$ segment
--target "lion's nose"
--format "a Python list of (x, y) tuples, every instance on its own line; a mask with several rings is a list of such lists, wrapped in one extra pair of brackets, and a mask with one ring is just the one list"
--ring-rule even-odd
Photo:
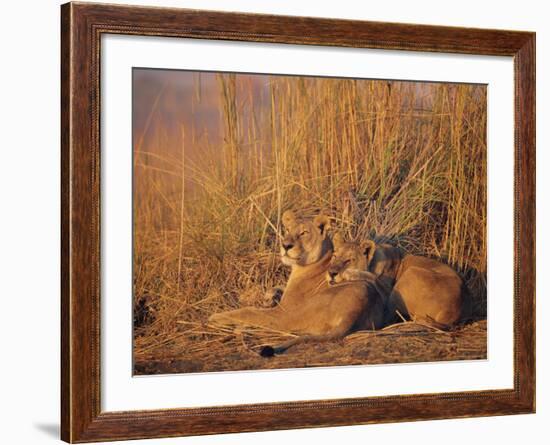
[(337, 276), (338, 274), (338, 272), (331, 270), (328, 271), (330, 277), (333, 278)]
[(282, 245), (286, 252), (287, 251), (289, 250), (295, 245), (291, 243), (287, 243)]

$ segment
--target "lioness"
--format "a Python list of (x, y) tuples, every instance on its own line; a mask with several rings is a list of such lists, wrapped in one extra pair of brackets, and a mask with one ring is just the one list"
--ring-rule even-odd
[(267, 346), (262, 351), (262, 355), (267, 356), (282, 352), (294, 344), (305, 341), (321, 341), (343, 337), (355, 329), (372, 329), (381, 328), (383, 321), (383, 305), (380, 295), (365, 282), (348, 282), (335, 286), (329, 286), (325, 278), (331, 258), (333, 249), (332, 243), (327, 234), (330, 222), (328, 217), (321, 214), (312, 219), (299, 219), (292, 211), (285, 211), (282, 219), (285, 230), (281, 245), (280, 254), (283, 264), (291, 266), (291, 273), (278, 306), (266, 309), (248, 307), (212, 315), (208, 321), (215, 324), (244, 327), (259, 327), (297, 334), (297, 338), (277, 346)]
[(463, 319), (468, 310), (467, 293), (461, 279), (453, 269), (442, 263), (428, 258), (412, 255), (403, 255), (400, 250), (388, 244), (376, 244), (370, 240), (359, 243), (345, 242), (340, 235), (336, 234), (333, 241), (335, 249), (327, 275), (328, 282), (340, 282), (360, 280), (375, 280), (385, 290), (393, 286), (385, 302), (387, 312), (386, 323), (399, 321), (399, 315), (429, 324), (442, 329), (447, 329)]

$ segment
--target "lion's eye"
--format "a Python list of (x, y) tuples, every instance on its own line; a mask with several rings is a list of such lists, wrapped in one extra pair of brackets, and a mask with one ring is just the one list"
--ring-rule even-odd
[(300, 237), (305, 235), (309, 233), (309, 231), (305, 230), (301, 232), (299, 236), (300, 236)]

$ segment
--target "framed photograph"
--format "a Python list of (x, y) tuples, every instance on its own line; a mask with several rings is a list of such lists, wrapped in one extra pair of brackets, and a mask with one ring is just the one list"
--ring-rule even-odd
[(448, 418), (533, 413), (535, 402), (535, 33), (129, 6), (69, 3), (62, 6), (62, 278), (62, 439), (70, 443)]

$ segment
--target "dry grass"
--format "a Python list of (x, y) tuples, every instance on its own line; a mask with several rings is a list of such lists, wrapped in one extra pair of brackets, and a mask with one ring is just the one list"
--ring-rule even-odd
[[(476, 302), (477, 315), (484, 317), (486, 305), (486, 94), (483, 86), (311, 78), (272, 77), (260, 93), (254, 92), (248, 76), (217, 75), (222, 143), (213, 144), (214, 136), (180, 124), (179, 141), (164, 134), (162, 119), (155, 119), (157, 105), (170, 95), (169, 87), (160, 91), (152, 106), (145, 126), (136, 130), (134, 198), (134, 282), (135, 332), (134, 357), (139, 369), (154, 372), (146, 363), (160, 363), (156, 369), (165, 369), (162, 357), (178, 358), (188, 364), (177, 368), (181, 371), (212, 370), (220, 365), (205, 363), (237, 346), (252, 357), (263, 338), (285, 335), (259, 332), (235, 335), (204, 325), (209, 314), (240, 306), (255, 304), (266, 289), (285, 282), (288, 272), (277, 259), (281, 213), (290, 208), (309, 216), (323, 209), (333, 216), (333, 226), (353, 239), (368, 237), (387, 240), (410, 252), (435, 257), (450, 264), (463, 275)], [(184, 134), (193, 133), (193, 147), (200, 147), (201, 157), (188, 157)], [(400, 358), (379, 355), (390, 361), (408, 361), (415, 356), (413, 351)], [(193, 102), (202, 100), (197, 79)], [(279, 366), (258, 364), (254, 356), (249, 368)], [(243, 369), (224, 360), (225, 369)], [(297, 365), (303, 362), (298, 353), (292, 354)], [(362, 362), (379, 362), (372, 354)], [(244, 357), (231, 355), (236, 362)], [(293, 366), (291, 361), (280, 366)]]
[[(364, 331), (355, 333), (342, 340), (323, 343), (313, 343), (297, 345), (286, 353), (269, 359), (263, 358), (258, 355), (261, 344), (256, 336), (249, 333), (227, 335), (209, 343), (207, 347), (192, 349), (188, 352), (182, 353), (181, 342), (174, 342), (159, 350), (141, 355), (135, 362), (135, 373), (139, 375), (194, 372), (227, 371), (260, 369), (301, 368), (338, 365), (343, 366), (367, 364), (380, 364), (485, 359), (487, 355), (486, 321), (482, 320), (461, 327), (449, 332), (436, 331), (410, 322), (393, 325), (381, 331)], [(187, 345), (193, 344), (188, 340)]]

